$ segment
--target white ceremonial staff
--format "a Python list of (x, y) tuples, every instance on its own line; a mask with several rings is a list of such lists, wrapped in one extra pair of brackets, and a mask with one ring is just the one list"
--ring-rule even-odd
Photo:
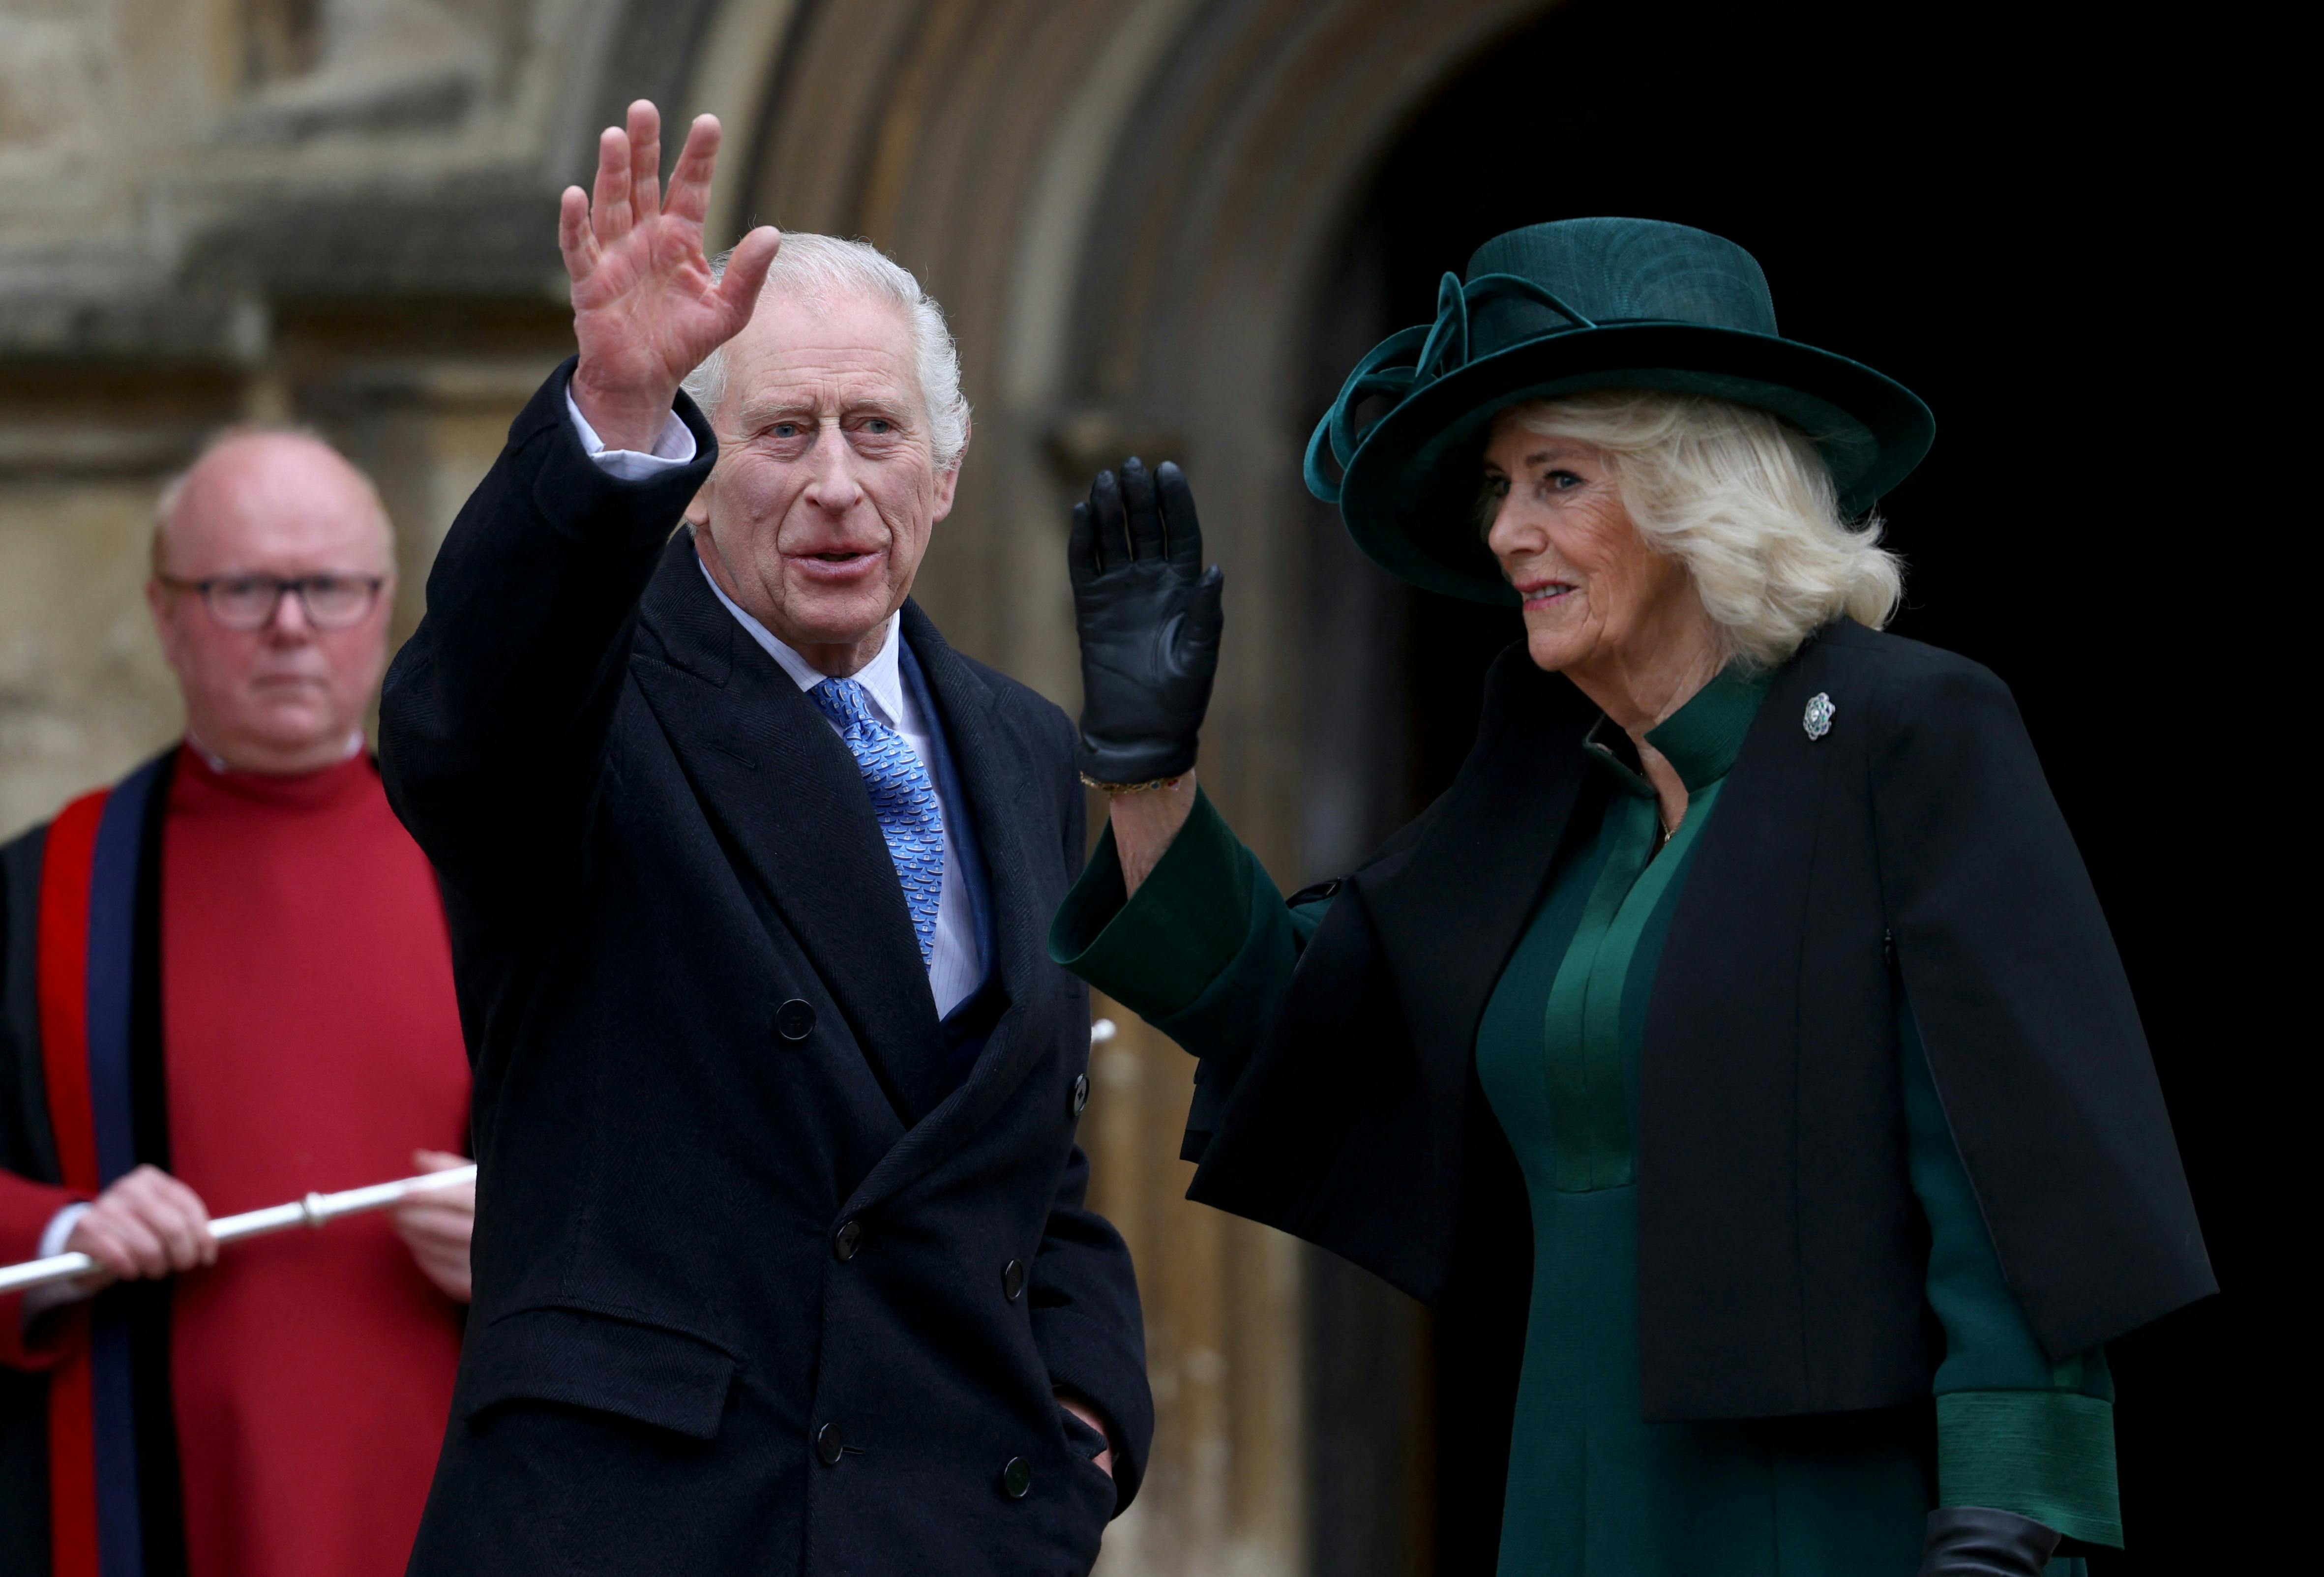
[[(391, 1207), (405, 1200), (474, 1181), (478, 1168), (473, 1165), (331, 1194), (309, 1193), (300, 1200), (213, 1220), (209, 1230), (214, 1239), (222, 1244), (268, 1234), (300, 1225), (319, 1228), (335, 1219)], [(86, 1276), (103, 1268), (91, 1256), (75, 1251), (0, 1268), (0, 1296)]]
[[(334, 1219), (393, 1206), (406, 1199), (473, 1181), (478, 1169), (473, 1165), (332, 1194), (310, 1193), (300, 1200), (215, 1220), (209, 1224), (212, 1237), (222, 1245), (302, 1225), (319, 1228)], [(75, 1251), (0, 1268), (0, 1296), (87, 1276), (102, 1268), (89, 1255)], [(1091, 1045), (1103, 1045), (1114, 1038), (1119, 1028), (1111, 1019), (1100, 1018), (1090, 1026)]]

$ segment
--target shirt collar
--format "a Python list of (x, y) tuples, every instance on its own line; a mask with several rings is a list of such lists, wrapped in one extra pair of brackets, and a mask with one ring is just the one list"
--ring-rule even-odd
[[(891, 614), (878, 654), (852, 678), (862, 685), (873, 706), (890, 727), (904, 726), (903, 688), (899, 654), (900, 613)], [(779, 640), (728, 595), (697, 557), (697, 565), (718, 600), (802, 691), (810, 691), (828, 678), (788, 644)]]
[[(1690, 794), (1722, 779), (1731, 770), (1774, 676), (1770, 670), (1749, 671), (1732, 662), (1646, 736), (1649, 743), (1672, 763)], [(1653, 794), (1638, 769), (1636, 754), (1628, 736), (1601, 715), (1585, 738), (1585, 749), (1633, 793)]]
[[(189, 725), (185, 733), (185, 742), (214, 773), (223, 777), (238, 770), (210, 750)], [(351, 732), (342, 750), (338, 764), (342, 764), (364, 750), (367, 742), (365, 733), (359, 728)]]

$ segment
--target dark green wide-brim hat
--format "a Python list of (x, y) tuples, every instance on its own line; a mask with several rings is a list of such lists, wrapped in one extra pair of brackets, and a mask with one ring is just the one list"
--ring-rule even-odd
[[(1436, 321), (1394, 334), (1360, 361), (1308, 443), (1304, 471), (1311, 492), (1338, 504), (1358, 546), (1389, 572), (1424, 588), (1487, 603), (1517, 601), (1476, 530), (1482, 450), (1495, 415), (1513, 404), (1596, 389), (1646, 388), (1710, 396), (1774, 412), (1806, 433), (1831, 469), (1844, 520), (1860, 516), (1917, 466), (1932, 445), (1935, 425), (1928, 407), (1904, 386), (1858, 362), (1780, 337), (1765, 274), (1748, 251), (1692, 226), (1635, 218), (1581, 218), (1527, 226), (1491, 239), (1471, 257), (1466, 277), (1443, 276)], [(1360, 434), (1352, 426), (1355, 407), (1381, 394), (1397, 403)], [(1326, 447), (1343, 471), (1335, 485), (1323, 465)]]

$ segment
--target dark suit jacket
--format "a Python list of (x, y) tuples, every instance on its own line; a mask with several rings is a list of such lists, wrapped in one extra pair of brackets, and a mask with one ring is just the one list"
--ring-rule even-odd
[[(635, 484), (609, 477), (582, 452), (564, 409), (568, 363), (512, 425), (509, 446), (455, 523), (429, 582), (429, 615), (388, 676), (382, 759), (392, 803), (442, 874), (475, 1083), (475, 1152), (482, 1166), (474, 1307), (447, 1443), (411, 1566), (416, 1573), (1083, 1572), (1107, 1519), (1133, 1495), (1152, 1432), (1139, 1306), (1126, 1247), (1084, 1204), (1087, 1163), (1074, 1141), (1089, 1046), (1085, 988), (1046, 959), (1043, 927), (1084, 860), (1084, 811), (1068, 720), (1033, 692), (955, 653), (910, 604), (902, 626), (946, 734), (986, 868), (997, 1022), (957, 1088), (901, 892), (855, 762), (816, 708), (713, 597), (678, 521), (716, 453), (707, 424), (681, 399), (701, 456), (686, 469)], [(1056, 1406), (1053, 1387), (1085, 1394), (1115, 1426), (1115, 1481), (1089, 1462), (1099, 1443)]]
[[(1637, 1167), (1642, 1387), (1652, 1419), (1757, 1418), (1882, 1408), (1926, 1397), (1923, 1239), (1908, 1177), (1895, 1003), (1907, 991), (1949, 1120), (2009, 1284), (2053, 1360), (2089, 1351), (2215, 1289), (2149, 1053), (2104, 916), (2006, 687), (1961, 657), (1840, 621), (1778, 671), (1693, 856), (1655, 978), (1642, 1053)], [(1480, 1397), (1513, 1398), (1530, 1279), (1524, 1185), (1471, 1070), (1479, 1017), (1542, 891), (1560, 841), (1588, 825), (1582, 737), (1598, 713), (1566, 679), (1535, 669), (1519, 644), (1494, 665), (1477, 745), (1448, 794), (1334, 891), (1268, 1032), (1241, 1066), (1206, 1066), (1188, 1139), (1203, 1160), (1190, 1196), (1307, 1237), (1435, 1304)], [(1826, 734), (1811, 737), (1803, 715), (1818, 695), (1837, 707)]]

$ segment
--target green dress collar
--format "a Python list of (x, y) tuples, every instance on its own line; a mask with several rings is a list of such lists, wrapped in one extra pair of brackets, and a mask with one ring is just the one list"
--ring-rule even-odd
[[(1624, 1032), (1624, 1005), (1634, 964), (1646, 951), (1643, 981), (1650, 982), (1660, 944), (1646, 946), (1651, 918), (1677, 882), (1751, 725), (1772, 676), (1729, 666), (1646, 736), (1680, 773), (1689, 796), (1686, 816), (1665, 845), (1659, 836), (1662, 812), (1628, 734), (1601, 717), (1584, 744), (1624, 791), (1609, 804), (1591, 851), (1554, 886), (1588, 893), (1549, 990), (1543, 1021), (1556, 1189), (1559, 1193), (1583, 1193), (1628, 1185), (1635, 1181), (1635, 1158), (1627, 1105), (1625, 1067), (1635, 1052)], [(1544, 913), (1561, 908), (1554, 888)]]
[[(1646, 736), (1649, 743), (1671, 762), (1691, 796), (1730, 771), (1774, 675), (1769, 670), (1747, 671), (1739, 663), (1730, 663)], [(1585, 737), (1584, 752), (1611, 774), (1626, 792), (1652, 798), (1654, 790), (1642, 773), (1634, 744), (1628, 734), (1602, 715)]]

